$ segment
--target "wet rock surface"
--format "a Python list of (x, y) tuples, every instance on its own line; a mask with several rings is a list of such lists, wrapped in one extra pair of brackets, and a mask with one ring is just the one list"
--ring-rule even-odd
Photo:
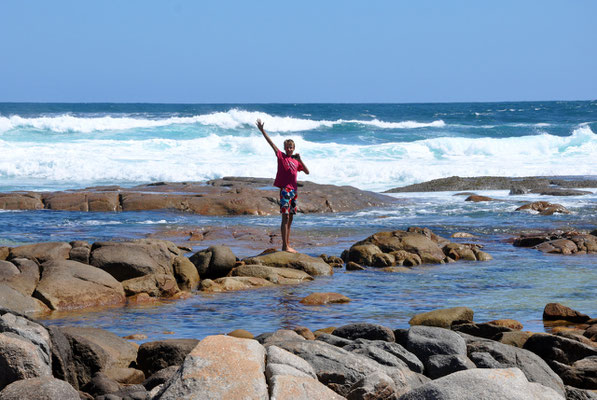
[(482, 261), (493, 259), (490, 255), (482, 251), (480, 245), (468, 243), (454, 243), (435, 234), (429, 228), (409, 227), (406, 231), (400, 230), (388, 232), (379, 232), (354, 244), (343, 253), (343, 258), (348, 262), (352, 262), (357, 264), (382, 268), (396, 266), (405, 266), (410, 267), (422, 264), (441, 264), (457, 260)]
[(568, 231), (556, 230), (548, 232), (527, 233), (523, 234), (513, 240), (513, 245), (517, 247), (530, 247), (538, 250), (544, 253), (568, 255), (573, 254), (597, 254), (597, 234), (575, 231)]

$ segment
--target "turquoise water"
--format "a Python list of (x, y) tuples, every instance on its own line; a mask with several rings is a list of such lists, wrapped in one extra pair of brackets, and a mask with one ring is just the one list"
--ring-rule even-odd
[[(252, 123), (260, 117), (276, 143), (290, 136), (312, 172), (308, 179), (318, 183), (348, 184), (374, 192), (451, 175), (469, 176), (594, 175), (597, 170), (597, 102), (508, 103), (341, 105), (328, 104), (288, 105), (7, 104), (0, 104), (0, 190), (57, 190), (107, 184), (132, 185), (156, 181), (192, 181), (231, 176), (274, 177), (275, 157)], [(122, 335), (144, 332), (150, 340), (169, 337), (202, 337), (243, 327), (256, 334), (284, 327), (303, 325), (312, 329), (358, 321), (372, 321), (392, 327), (406, 327), (412, 314), (440, 307), (468, 306), (474, 309), (477, 322), (506, 317), (520, 320), (529, 330), (542, 330), (541, 315), (545, 303), (557, 301), (597, 317), (597, 257), (589, 255), (569, 257), (543, 254), (531, 249), (514, 248), (508, 241), (523, 231), (538, 229), (595, 229), (597, 225), (597, 195), (558, 197), (530, 195), (510, 197), (506, 191), (480, 192), (506, 201), (487, 203), (466, 203), (452, 192), (395, 194), (401, 200), (393, 207), (340, 214), (298, 215), (292, 233), (304, 240), (298, 250), (314, 256), (321, 254), (338, 255), (351, 244), (376, 232), (417, 226), (428, 227), (445, 238), (458, 231), (472, 232), (495, 260), (481, 263), (466, 262), (417, 268), (408, 273), (385, 273), (374, 269), (360, 272), (338, 271), (332, 276), (301, 285), (213, 295), (196, 294), (193, 298), (149, 307), (129, 307), (90, 312), (55, 315), (48, 323), (63, 325), (74, 324), (103, 327)], [(164, 231), (238, 226), (277, 232), (280, 217), (207, 217), (168, 212), (92, 213), (41, 210), (37, 211), (0, 211), (0, 245), (13, 246), (41, 241), (118, 240), (162, 235)], [(353, 299), (352, 303), (325, 307), (303, 307), (297, 300), (315, 291), (337, 291)], [(513, 212), (522, 203), (540, 199), (564, 204), (573, 214), (548, 216)], [(252, 256), (260, 251), (255, 244), (228, 240), (237, 257)], [(193, 250), (198, 250), (212, 243), (199, 243)]]

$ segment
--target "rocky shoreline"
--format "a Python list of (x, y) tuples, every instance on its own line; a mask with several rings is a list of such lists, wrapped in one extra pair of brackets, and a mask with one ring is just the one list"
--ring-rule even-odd
[(225, 245), (210, 246), (187, 257), (190, 248), (179, 247), (167, 240), (145, 239), (121, 242), (96, 242), (92, 244), (83, 241), (63, 242), (50, 242), (14, 247), (0, 247), (0, 306), (20, 313), (39, 314), (50, 312), (151, 302), (161, 298), (186, 298), (194, 291), (221, 292), (284, 284), (296, 284), (311, 280), (318, 276), (331, 276), (336, 268), (351, 270), (375, 267), (385, 271), (396, 272), (423, 264), (443, 264), (460, 260), (481, 261), (491, 260), (492, 256), (482, 251), (479, 244), (455, 243), (437, 235), (427, 228), (411, 227), (405, 231), (379, 232), (354, 244), (339, 257), (322, 254), (318, 257), (269, 249), (256, 256), (240, 259)]
[(539, 176), (525, 177), (496, 177), (492, 176), (466, 177), (453, 176), (448, 178), (442, 178), (403, 187), (399, 187), (388, 190), (384, 193), (424, 192), (447, 191), (484, 190), (509, 190), (514, 194), (535, 193), (549, 195), (581, 195), (593, 192), (581, 191), (572, 189), (587, 188), (597, 188), (597, 177), (565, 177), (561, 176), (553, 177), (543, 177)]
[[(69, 211), (106, 212), (157, 210), (170, 210), (203, 215), (217, 216), (234, 215), (271, 215), (279, 213), (279, 189), (272, 186), (273, 180), (263, 178), (225, 177), (205, 182), (189, 182), (175, 183), (159, 182), (127, 188), (116, 186), (102, 186), (83, 189), (57, 192), (18, 192), (0, 193), (0, 209), (11, 210), (64, 210)], [(388, 205), (395, 203), (396, 199), (385, 195), (361, 190), (348, 186), (322, 185), (305, 181), (298, 184), (301, 198), (298, 211), (305, 213), (343, 212)]]
[(556, 303), (545, 306), (543, 318), (557, 325), (552, 334), (522, 331), (522, 326), (518, 321), (506, 319), (477, 323), (472, 309), (465, 307), (437, 310), (412, 316), (409, 329), (393, 329), (379, 324), (357, 323), (314, 330), (302, 326), (253, 336), (241, 328), (225, 334), (196, 339), (171, 339), (144, 343), (139, 346), (127, 339), (97, 328), (49, 327), (24, 315), (0, 308), (0, 400), (45, 399), (217, 399), (396, 399), (407, 400), (439, 398), (446, 399), (597, 399), (597, 320)]

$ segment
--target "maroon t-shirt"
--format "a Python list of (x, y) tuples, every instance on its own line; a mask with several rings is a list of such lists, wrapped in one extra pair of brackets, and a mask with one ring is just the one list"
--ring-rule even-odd
[(287, 155), (279, 149), (276, 154), (278, 162), (277, 174), (273, 185), (282, 189), (287, 188), (297, 191), (297, 178), (298, 172), (303, 170), (302, 164), (297, 160)]

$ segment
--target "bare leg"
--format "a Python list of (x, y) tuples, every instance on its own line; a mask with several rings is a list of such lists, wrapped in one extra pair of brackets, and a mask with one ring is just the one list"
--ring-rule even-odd
[(290, 229), (292, 222), (293, 218), (293, 214), (282, 214), (281, 230), (282, 242), (282, 251), (295, 252), (297, 251), (293, 249), (289, 246)]

